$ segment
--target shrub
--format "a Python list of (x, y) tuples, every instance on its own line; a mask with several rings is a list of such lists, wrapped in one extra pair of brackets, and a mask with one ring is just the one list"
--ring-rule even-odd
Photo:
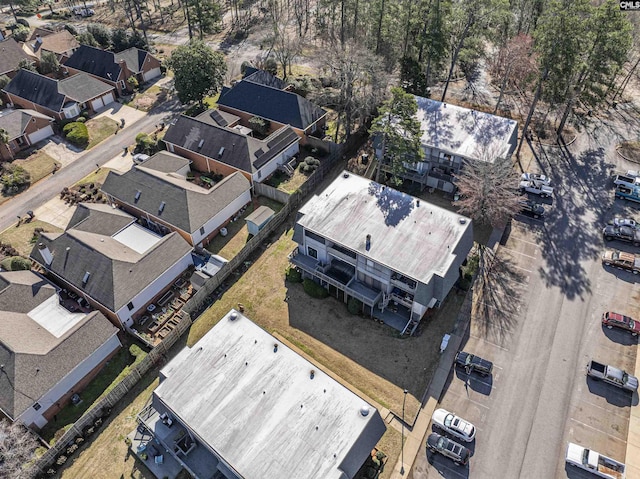
[(278, 69), (278, 65), (275, 59), (271, 57), (268, 57), (264, 62), (264, 67), (263, 65), (264, 70), (270, 73), (275, 76), (277, 73)]
[(105, 48), (109, 47), (111, 43), (111, 38), (112, 34), (109, 28), (101, 24), (90, 24), (87, 26), (87, 30), (100, 45)]
[(75, 438), (75, 443), (80, 446), (85, 440), (82, 436), (79, 436)]
[(286, 272), (286, 280), (292, 283), (298, 283), (302, 282), (302, 276), (300, 272), (296, 268), (290, 267), (289, 267)]
[(307, 174), (307, 175), (312, 173), (319, 167), (320, 163), (318, 159), (308, 156), (300, 164), (299, 168), (301, 172)]
[(127, 82), (129, 86), (132, 90), (134, 90), (138, 89), (139, 85), (139, 83), (135, 76), (130, 76), (127, 80)]
[(68, 32), (75, 36), (78, 35), (78, 31), (77, 30), (74, 26), (69, 24), (65, 24), (64, 27)]
[(75, 121), (64, 125), (63, 132), (68, 140), (72, 143), (78, 146), (83, 147), (87, 146), (89, 142), (89, 137), (88, 130), (85, 124), (81, 122)]
[(0, 181), (3, 186), (3, 191), (8, 194), (15, 194), (30, 183), (30, 175), (23, 167), (7, 164), (4, 168)]
[(0, 264), (2, 268), (8, 271), (12, 271), (31, 270), (31, 261), (27, 259), (20, 256), (12, 256), (14, 257), (5, 258)]
[(57, 458), (56, 463), (58, 465), (63, 465), (67, 460), (67, 456), (63, 455), (61, 455)]
[(253, 116), (249, 121), (249, 125), (252, 130), (261, 135), (265, 135), (268, 133), (270, 126), (270, 122), (258, 116)]
[(247, 69), (248, 68), (253, 68), (253, 65), (248, 61), (243, 61), (241, 65), (241, 74), (244, 76)]
[(18, 24), (14, 30), (13, 31), (13, 37), (16, 41), (21, 42), (22, 42), (26, 41), (30, 33), (30, 29), (24, 25)]
[(293, 92), (305, 98), (313, 88), (309, 76), (304, 77), (295, 79), (292, 83)]
[(347, 308), (350, 313), (354, 315), (355, 315), (359, 314), (362, 310), (363, 304), (360, 300), (356, 299), (357, 298), (350, 297), (347, 304)]
[(0, 90), (4, 89), (6, 86), (10, 81), (9, 77), (6, 75), (1, 75), (0, 78)]
[(323, 299), (329, 296), (329, 294), (327, 290), (312, 280), (307, 278), (303, 280), (303, 285), (304, 291), (312, 297), (318, 299)]
[(88, 119), (82, 116), (79, 117), (75, 120), (80, 123), (85, 123), (87, 120)]
[(136, 151), (147, 154), (152, 155), (158, 151), (158, 142), (151, 136), (145, 133), (139, 133), (136, 137)]
[(69, 456), (73, 454), (78, 448), (79, 447), (77, 444), (73, 443), (66, 449), (66, 454)]

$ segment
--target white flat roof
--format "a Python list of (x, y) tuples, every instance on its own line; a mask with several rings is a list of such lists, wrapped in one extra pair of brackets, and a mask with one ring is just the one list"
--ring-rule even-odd
[(65, 334), (79, 323), (85, 319), (86, 314), (82, 313), (75, 313), (71, 312), (59, 304), (58, 295), (54, 294), (32, 310), (27, 313), (28, 316), (55, 337), (59, 338)]
[[(200, 340), (190, 348), (186, 348), (160, 372), (165, 378), (153, 393), (244, 479), (278, 478), (283, 479), (345, 479), (353, 476), (387, 429), (377, 410), (329, 376), (318, 370), (309, 362), (238, 312), (232, 310)], [(364, 407), (369, 413), (365, 416), (360, 412)]]
[(517, 127), (517, 121), (479, 111), (416, 96), (418, 108), (417, 117), (421, 123), (423, 132), (422, 139), (423, 145), (437, 148), (449, 153), (471, 159), (478, 159), (479, 152), (484, 148), (489, 152), (494, 153), (498, 156), (506, 157), (511, 146), (509, 141)]
[[(325, 190), (311, 198), (299, 211), (298, 224), (309, 230), (407, 276), (425, 283), (429, 282), (434, 273), (443, 276), (447, 272), (455, 257), (458, 242), (472, 225), (470, 219), (362, 177), (343, 171)], [(366, 236), (371, 235), (370, 248), (366, 247)]]
[(111, 237), (120, 243), (130, 248), (140, 254), (144, 254), (147, 251), (162, 239), (162, 237), (153, 233), (150, 231), (135, 223), (132, 223)]

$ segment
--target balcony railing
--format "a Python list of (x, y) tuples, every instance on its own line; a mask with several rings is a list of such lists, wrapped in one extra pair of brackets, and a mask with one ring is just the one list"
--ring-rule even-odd
[(356, 258), (351, 257), (332, 247), (328, 247), (327, 249), (327, 253), (343, 261), (355, 266), (357, 262)]

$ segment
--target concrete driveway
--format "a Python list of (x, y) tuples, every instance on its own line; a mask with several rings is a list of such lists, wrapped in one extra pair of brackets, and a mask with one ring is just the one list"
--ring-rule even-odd
[(99, 113), (93, 118), (108, 117), (119, 123), (123, 118), (125, 121), (125, 127), (131, 125), (145, 116), (146, 112), (124, 105), (118, 102), (113, 102), (97, 112)]

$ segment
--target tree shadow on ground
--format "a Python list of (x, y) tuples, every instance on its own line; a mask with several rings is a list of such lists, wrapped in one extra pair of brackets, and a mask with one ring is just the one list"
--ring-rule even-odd
[(539, 157), (546, 174), (551, 177), (556, 193), (553, 209), (538, 232), (537, 238), (545, 265), (539, 268), (539, 273), (548, 287), (559, 287), (568, 299), (582, 298), (591, 291), (591, 283), (581, 262), (598, 256), (602, 249), (602, 240), (599, 231), (605, 220), (613, 200), (611, 193), (604, 185), (608, 185), (609, 171), (612, 165), (604, 161), (604, 148), (588, 149), (575, 155), (565, 146), (558, 148), (539, 148)]

